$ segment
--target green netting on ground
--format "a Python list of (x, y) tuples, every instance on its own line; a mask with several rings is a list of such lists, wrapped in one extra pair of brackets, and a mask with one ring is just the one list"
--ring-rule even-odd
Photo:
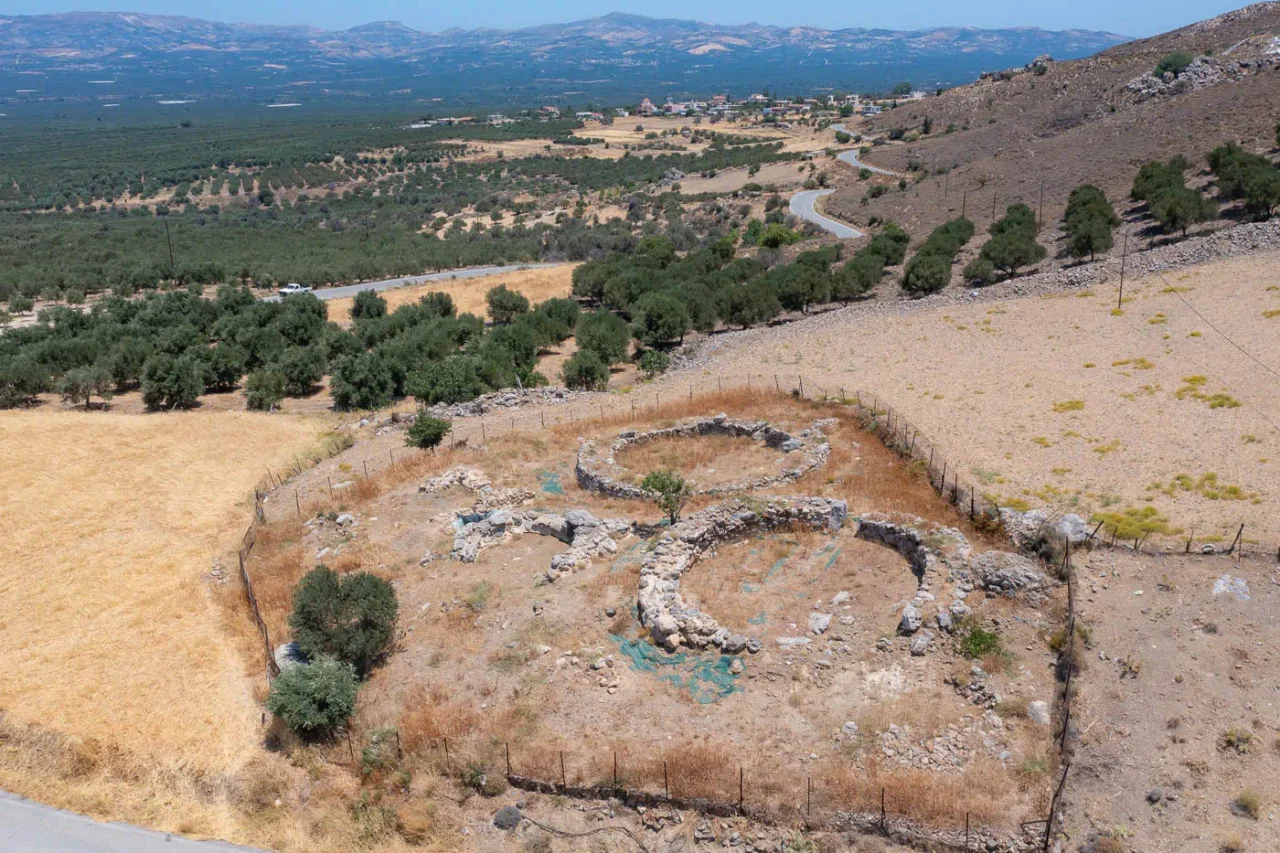
[(629, 660), (633, 670), (652, 674), (680, 689), (687, 690), (695, 701), (701, 704), (711, 704), (741, 690), (729, 669), (734, 657), (714, 653), (694, 655), (680, 653), (668, 654), (658, 649), (651, 643), (643, 639), (633, 640), (617, 635), (609, 635), (618, 646), (619, 653)]
[(546, 470), (537, 471), (537, 477), (541, 485), (541, 492), (553, 495), (563, 495), (564, 491), (561, 482), (561, 476), (558, 472)]

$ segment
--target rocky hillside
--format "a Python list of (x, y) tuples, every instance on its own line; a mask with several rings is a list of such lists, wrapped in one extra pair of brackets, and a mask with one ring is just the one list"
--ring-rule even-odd
[(1116, 34), (1077, 30), (939, 28), (918, 31), (722, 25), (617, 14), (582, 21), (512, 30), (483, 29), (421, 32), (395, 22), (377, 22), (341, 31), (219, 23), (171, 16), (89, 12), (0, 18), (0, 77), (30, 97), (65, 96), (91, 98), (108, 93), (89, 80), (112, 79), (119, 87), (111, 92), (263, 97), (265, 93), (385, 96), (391, 93), (437, 97), (470, 93), (473, 100), (495, 92), (552, 95), (575, 91), (587, 98), (654, 97), (728, 89), (740, 94), (766, 83), (780, 89), (826, 86), (863, 90), (910, 80), (921, 85), (972, 80), (983, 70), (1026, 61), (1043, 52), (1066, 57), (1083, 56), (1125, 40)]
[[(1157, 37), (1134, 41), (1076, 61), (1046, 61), (983, 76), (978, 82), (946, 91), (942, 95), (887, 111), (868, 125), (872, 135), (905, 137), (902, 144), (887, 144), (868, 155), (868, 161), (905, 172), (910, 166), (951, 172), (917, 185), (909, 192), (889, 194), (862, 205), (863, 188), (845, 190), (828, 202), (828, 208), (860, 222), (879, 214), (923, 230), (964, 209), (981, 227), (989, 220), (994, 196), (998, 212), (1015, 200), (1037, 206), (1043, 183), (1046, 216), (1058, 215), (1071, 189), (1085, 181), (1100, 185), (1116, 198), (1126, 197), (1136, 170), (1144, 161), (1181, 154), (1202, 166), (1207, 150), (1233, 139), (1256, 151), (1274, 147), (1280, 100), (1280, 3), (1261, 3)], [(1162, 60), (1180, 53), (1179, 70), (1155, 73)], [(922, 134), (927, 118), (931, 133)]]

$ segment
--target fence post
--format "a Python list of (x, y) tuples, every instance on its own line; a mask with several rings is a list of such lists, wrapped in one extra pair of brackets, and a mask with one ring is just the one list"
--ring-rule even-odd
[(1237, 545), (1241, 545), (1241, 551), (1243, 550), (1242, 545), (1242, 537), (1244, 526), (1242, 522), (1235, 538), (1232, 543), (1227, 552), (1228, 555), (1233, 554), (1236, 549)]
[(565, 764), (563, 750), (559, 750), (559, 756), (562, 779), (562, 787), (567, 788), (567, 775), (565, 769)]
[(744, 797), (744, 769), (740, 764), (739, 771), (739, 794), (738, 809), (740, 813), (743, 811)]
[(297, 489), (295, 489), (295, 503), (297, 514), (299, 518), (301, 517), (300, 500)]
[(613, 784), (616, 789), (618, 785), (617, 754), (616, 749), (613, 752)]
[(777, 393), (781, 394), (779, 380), (777, 374), (774, 374), (775, 384), (775, 388)]
[(665, 759), (663, 762), (664, 788), (664, 795), (668, 800), (670, 797), (670, 793), (667, 761)]
[(506, 774), (509, 779), (512, 774), (510, 755), (509, 742), (504, 742), (505, 754)]
[(799, 385), (800, 395), (802, 399), (805, 395), (803, 381), (803, 376), (799, 375)]
[(447, 737), (443, 737), (443, 743), (446, 765), (446, 771), (451, 771), (451, 764)]
[(806, 777), (806, 816), (811, 818), (811, 802), (812, 782), (811, 777)]
[(885, 788), (882, 786), (881, 795), (881, 812), (880, 823), (882, 831), (886, 828)]

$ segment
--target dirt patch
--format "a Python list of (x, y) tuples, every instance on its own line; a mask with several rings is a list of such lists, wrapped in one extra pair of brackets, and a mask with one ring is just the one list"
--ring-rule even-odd
[(1069, 784), (1067, 831), (1075, 845), (1100, 835), (1121, 839), (1123, 848), (1164, 853), (1168, 851), (1271, 850), (1280, 846), (1275, 821), (1280, 759), (1276, 746), (1280, 723), (1273, 701), (1276, 587), (1274, 560), (1231, 561), (1222, 557), (1152, 557), (1120, 551), (1099, 551), (1079, 564), (1081, 610), (1089, 646), (1074, 713), (1080, 740)]
[[(458, 313), (471, 313), (487, 319), (485, 295), (490, 289), (502, 285), (523, 294), (535, 305), (550, 298), (569, 296), (572, 283), (572, 273), (577, 264), (564, 264), (555, 267), (519, 270), (480, 278), (437, 281), (384, 291), (380, 294), (387, 302), (389, 312), (402, 305), (413, 304), (429, 292), (443, 292), (451, 297)], [(346, 328), (351, 324), (350, 313), (354, 298), (344, 298), (328, 301), (328, 317)]]

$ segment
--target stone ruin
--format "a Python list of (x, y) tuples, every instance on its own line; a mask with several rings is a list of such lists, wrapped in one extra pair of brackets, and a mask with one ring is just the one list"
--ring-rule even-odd
[(740, 421), (731, 419), (722, 413), (714, 417), (694, 419), (672, 427), (645, 432), (624, 431), (611, 443), (605, 453), (594, 441), (584, 440), (580, 443), (575, 470), (576, 479), (581, 488), (618, 498), (652, 500), (656, 495), (638, 486), (621, 481), (629, 472), (616, 461), (617, 454), (628, 448), (661, 438), (693, 438), (710, 435), (747, 438), (786, 454), (801, 451), (803, 456), (800, 463), (773, 475), (745, 479), (727, 484), (695, 489), (695, 494), (713, 496), (756, 490), (795, 480), (827, 463), (831, 449), (822, 430), (835, 425), (834, 419), (821, 420), (794, 436), (763, 421)]
[[(900, 635), (913, 636), (912, 653), (923, 654), (932, 638), (929, 625), (951, 634), (957, 621), (970, 614), (971, 608), (964, 602), (977, 587), (991, 595), (1037, 595), (1048, 587), (1048, 581), (1028, 557), (998, 550), (974, 555), (972, 546), (959, 530), (943, 526), (929, 527), (919, 518), (900, 524), (877, 516), (859, 519), (856, 537), (894, 549), (906, 559), (918, 581), (917, 593), (903, 608), (898, 628)], [(926, 615), (932, 604), (936, 610), (931, 618)], [(941, 598), (951, 601), (934, 605)], [(943, 595), (942, 588), (949, 585), (949, 591)]]
[(641, 564), (638, 601), (640, 623), (651, 632), (655, 644), (672, 652), (682, 644), (698, 649), (714, 646), (729, 654), (760, 650), (759, 640), (731, 633), (713, 618), (686, 604), (678, 591), (681, 578), (701, 556), (720, 542), (737, 537), (751, 530), (796, 525), (835, 532), (841, 528), (847, 515), (847, 504), (843, 501), (820, 498), (775, 499), (759, 503), (734, 500), (689, 516), (669, 528), (658, 537)]
[(419, 486), (419, 493), (437, 493), (456, 486), (475, 492), (477, 499), (470, 512), (457, 513), (454, 540), (450, 556), (461, 562), (474, 562), (482, 550), (506, 541), (513, 536), (528, 533), (553, 537), (571, 546), (568, 550), (552, 557), (546, 577), (550, 582), (574, 570), (589, 567), (592, 558), (614, 555), (618, 550), (617, 539), (631, 535), (633, 522), (623, 519), (599, 519), (586, 510), (573, 510), (564, 514), (512, 509), (533, 500), (533, 493), (523, 489), (495, 489), (484, 474), (472, 468), (457, 466)]

